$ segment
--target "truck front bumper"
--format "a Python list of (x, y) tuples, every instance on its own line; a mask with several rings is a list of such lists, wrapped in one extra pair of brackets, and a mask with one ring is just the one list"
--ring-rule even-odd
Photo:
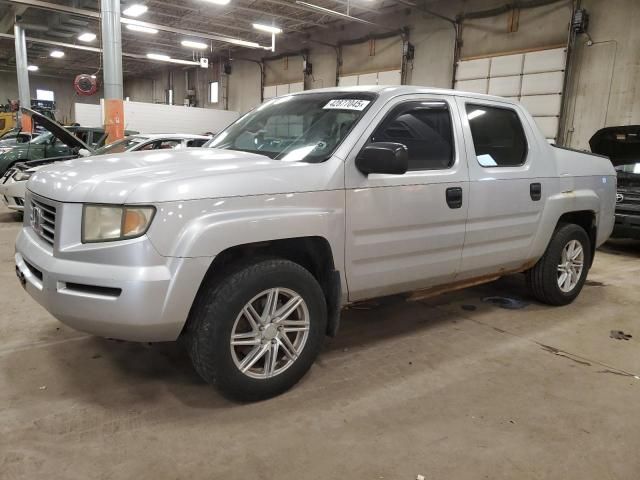
[(17, 237), (15, 259), (17, 276), (28, 293), (57, 319), (75, 329), (100, 336), (133, 341), (151, 342), (176, 340), (182, 330), (199, 286), (211, 262), (211, 258), (173, 258), (160, 256), (144, 237), (129, 245), (121, 245), (118, 250), (122, 253), (128, 249), (127, 258), (152, 256), (145, 265), (107, 264), (100, 262), (100, 255), (95, 255), (95, 247), (83, 257), (83, 252), (74, 252), (73, 258), (59, 258), (41, 241), (31, 228), (25, 226)]
[(631, 238), (640, 239), (640, 215), (632, 215), (616, 213), (615, 218), (615, 222), (612, 237), (619, 238)]

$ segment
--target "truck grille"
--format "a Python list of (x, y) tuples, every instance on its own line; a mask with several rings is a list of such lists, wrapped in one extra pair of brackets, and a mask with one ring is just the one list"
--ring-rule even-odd
[(36, 234), (40, 236), (44, 241), (52, 246), (54, 245), (56, 233), (56, 207), (32, 196), (31, 198), (30, 221), (31, 226)]

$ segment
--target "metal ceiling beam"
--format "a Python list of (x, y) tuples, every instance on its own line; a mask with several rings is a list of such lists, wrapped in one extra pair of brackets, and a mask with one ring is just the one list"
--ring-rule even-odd
[(12, 29), (15, 22), (15, 18), (17, 15), (21, 15), (27, 10), (27, 6), (16, 6), (10, 5), (6, 13), (0, 20), (0, 33), (6, 33)]
[[(221, 34), (213, 34), (193, 31), (145, 22), (121, 17), (122, 24), (129, 24), (143, 26), (166, 32), (170, 32), (193, 37), (207, 39), (250, 48), (266, 49), (271, 47), (262, 46), (257, 43)], [(36, 8), (98, 19), (100, 18), (99, 12), (56, 4), (38, 0), (5, 0), (12, 4), (25, 5)]]
[[(317, 11), (311, 8), (301, 5), (283, 0), (263, 0), (265, 2), (289, 8), (292, 8), (314, 13), (318, 13)], [(355, 4), (350, 4), (350, 8), (356, 8), (371, 13), (379, 13), (375, 9)], [(337, 3), (345, 5), (348, 3), (345, 1), (333, 0)]]
[(344, 20), (360, 23), (376, 27), (385, 30), (398, 30), (366, 20), (333, 10), (313, 4), (305, 2), (300, 0), (296, 0), (296, 4), (306, 6), (318, 12)]
[[(92, 47), (54, 41), (31, 37), (26, 37), (27, 42), (37, 43), (47, 45), (76, 50), (98, 53), (102, 53), (102, 49), (96, 47)], [(128, 58), (145, 61), (157, 64), (158, 60), (148, 59), (146, 55), (122, 52), (122, 56)], [(11, 34), (4, 34), (0, 33), (0, 38), (12, 39), (16, 38)], [(199, 62), (185, 61), (180, 61), (186, 64), (192, 64), (195, 66), (199, 65)]]

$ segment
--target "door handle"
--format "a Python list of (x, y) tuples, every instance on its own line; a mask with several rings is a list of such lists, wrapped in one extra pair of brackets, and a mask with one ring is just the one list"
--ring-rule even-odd
[(449, 207), (453, 209), (457, 209), (462, 207), (463, 201), (463, 191), (461, 187), (452, 187), (446, 189), (446, 201)]
[(541, 199), (542, 193), (542, 188), (541, 183), (531, 183), (530, 186), (530, 196), (533, 201), (538, 201)]

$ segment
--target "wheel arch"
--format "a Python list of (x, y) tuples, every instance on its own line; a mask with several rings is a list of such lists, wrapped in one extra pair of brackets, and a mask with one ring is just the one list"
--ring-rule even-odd
[[(233, 271), (261, 258), (282, 258), (297, 263), (309, 271), (319, 283), (324, 293), (327, 305), (327, 334), (334, 337), (339, 327), (342, 292), (342, 281), (340, 271), (336, 270), (335, 258), (329, 241), (321, 236), (306, 236), (254, 242), (231, 246), (220, 252), (212, 261), (201, 283), (194, 301), (194, 306), (204, 289), (228, 276)], [(184, 328), (188, 328), (189, 320)]]

